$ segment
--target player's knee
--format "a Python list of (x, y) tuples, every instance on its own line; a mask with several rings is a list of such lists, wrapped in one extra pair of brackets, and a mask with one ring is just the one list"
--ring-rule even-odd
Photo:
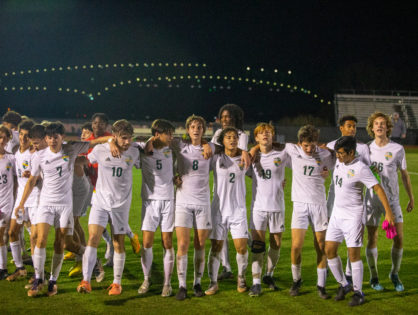
[(9, 229), (8, 234), (11, 242), (14, 242), (19, 240), (19, 231), (16, 229), (14, 228), (12, 229), (13, 228)]
[(264, 253), (266, 249), (266, 245), (265, 242), (257, 240), (253, 240), (251, 246), (251, 252), (254, 253)]
[[(168, 249), (172, 248), (172, 240), (170, 239), (164, 239), (162, 243), (163, 243), (163, 245), (164, 249)], [(145, 247), (145, 244), (144, 245)]]

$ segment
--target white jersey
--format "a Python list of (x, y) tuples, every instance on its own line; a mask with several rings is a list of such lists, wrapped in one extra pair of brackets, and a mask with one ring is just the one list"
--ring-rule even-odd
[[(20, 203), (26, 184), (28, 180), (28, 177), (23, 177), (24, 172), (31, 170), (31, 164), (32, 164), (31, 160), (34, 154), (30, 152), (30, 148), (25, 151), (21, 153), (19, 148), (15, 154), (15, 163), (18, 185), (16, 201), (16, 206)], [(37, 207), (39, 199), (41, 185), (39, 184), (35, 185), (25, 204), (26, 207)]]
[(0, 160), (0, 211), (4, 213), (5, 212), (10, 211), (13, 207), (14, 195), (13, 197), (14, 179), (15, 174), (16, 176), (15, 169), (15, 158), (13, 154), (6, 153)]
[(231, 158), (223, 153), (214, 155), (211, 166), (214, 172), (214, 191), (212, 203), (212, 211), (220, 211), (223, 218), (230, 217), (239, 219), (242, 218), (246, 218), (246, 196), (245, 175), (246, 171), (242, 165), (241, 167), (241, 156)]
[(63, 144), (61, 150), (56, 153), (52, 152), (49, 147), (43, 150), (35, 152), (32, 157), (32, 161), (31, 176), (38, 176), (43, 172), (43, 182), (39, 202), (39, 206), (67, 206), (72, 207), (72, 190), (74, 166), (75, 160), (79, 154), (87, 152), (89, 148), (89, 142), (76, 142)]
[(321, 175), (321, 173), (325, 167), (329, 170), (332, 170), (335, 164), (335, 159), (328, 150), (317, 147), (312, 156), (307, 156), (299, 145), (287, 143), (285, 149), (291, 158), (292, 170), (292, 201), (313, 204), (326, 204), (326, 196), (324, 183), (325, 179)]
[(369, 189), (378, 184), (378, 182), (369, 167), (357, 158), (348, 164), (338, 163), (336, 166), (333, 173), (335, 190), (335, 195), (334, 206), (332, 214), (333, 215), (343, 219), (361, 218), (364, 214), (363, 199), (363, 187), (365, 186)]
[[(204, 149), (201, 145), (195, 146), (180, 139), (174, 139), (171, 144), (171, 147), (176, 154), (177, 162), (177, 171), (181, 177), (182, 181), (181, 187), (176, 189), (176, 203), (179, 204), (206, 205), (210, 205), (210, 198), (209, 177), (211, 158), (205, 159), (202, 154)], [(209, 143), (213, 152), (215, 152), (215, 148), (213, 144)]]
[[(369, 165), (371, 164), (370, 159), (370, 153), (369, 146), (366, 144), (357, 142), (356, 147), (355, 157), (357, 158), (364, 163), (364, 164)], [(332, 141), (327, 144), (327, 147), (332, 150), (335, 150), (335, 143), (336, 143), (338, 139), (333, 141)], [(339, 163), (337, 158), (336, 163)]]
[[(371, 165), (375, 167), (381, 178), (381, 184), (390, 202), (399, 202), (398, 170), (406, 170), (407, 168), (405, 153), (403, 146), (397, 143), (391, 141), (383, 147), (379, 147), (374, 141), (369, 144), (370, 152)], [(372, 198), (377, 201), (377, 197), (371, 189), (366, 194), (368, 198)]]
[[(248, 147), (248, 136), (245, 132), (241, 130), (237, 130), (239, 139), (238, 140), (238, 148), (242, 150), (247, 151)], [(212, 138), (211, 142), (217, 145), (220, 145), (218, 141), (219, 136), (222, 131), (222, 129), (217, 129)]]
[(285, 207), (283, 185), (285, 171), (289, 158), (285, 150), (281, 151), (272, 150), (266, 154), (259, 152), (247, 174), (252, 177), (252, 211), (284, 211)]
[(121, 209), (129, 211), (132, 197), (132, 170), (133, 166), (139, 169), (139, 150), (136, 145), (132, 145), (125, 151), (121, 153), (121, 157), (113, 157), (111, 153), (109, 143), (96, 145), (93, 150), (88, 155), (88, 160), (93, 164), (98, 163), (98, 177), (96, 185), (96, 192), (93, 196), (92, 201), (92, 205), (99, 209), (110, 211), (113, 209)]
[[(173, 161), (172, 150), (167, 146), (160, 149), (153, 148), (153, 155), (140, 154), (140, 157), (142, 173), (142, 181), (141, 196), (142, 200), (174, 200), (173, 167)], [(142, 143), (137, 143), (143, 150), (145, 146), (145, 143), (141, 142)]]
[(19, 145), (19, 131), (14, 130), (10, 130), (12, 134), (12, 140), (11, 138), (7, 144), (6, 143), (5, 150), (6, 152), (13, 153), (13, 149), (17, 146)]

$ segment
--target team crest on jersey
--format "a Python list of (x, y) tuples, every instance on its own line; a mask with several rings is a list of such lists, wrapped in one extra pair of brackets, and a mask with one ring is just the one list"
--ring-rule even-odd
[(240, 161), (239, 160), (238, 165), (240, 170), (242, 171), (244, 168), (244, 166), (242, 162)]
[(350, 169), (349, 171), (348, 169), (347, 178), (351, 178), (354, 177), (355, 173), (356, 172), (352, 169)]
[(22, 162), (22, 167), (23, 169), (27, 169), (29, 165), (29, 162), (25, 160), (25, 161)]
[(274, 158), (274, 164), (277, 168), (282, 162), (281, 159), (278, 157), (276, 158)]
[(164, 156), (167, 158), (171, 157), (170, 156), (171, 150), (169, 148), (165, 148), (163, 151)]
[(12, 164), (9, 162), (6, 166), (7, 171), (8, 171), (12, 168)]
[(385, 159), (388, 160), (389, 160), (393, 157), (392, 152), (386, 152), (385, 155)]
[(316, 163), (318, 166), (321, 165), (321, 159), (319, 158), (315, 158)]
[(62, 159), (67, 162), (69, 161), (69, 155), (63, 155)]
[(355, 157), (359, 157), (359, 155), (358, 151), (355, 151)]
[(129, 163), (133, 161), (132, 157), (131, 156), (127, 156), (129, 157), (126, 157), (125, 161), (128, 166), (129, 164)]

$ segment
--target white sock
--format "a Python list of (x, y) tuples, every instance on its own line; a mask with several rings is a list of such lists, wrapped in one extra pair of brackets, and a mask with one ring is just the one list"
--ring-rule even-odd
[(208, 265), (208, 269), (209, 277), (211, 281), (211, 283), (217, 283), (217, 280), (220, 263), (220, 252), (213, 252), (211, 248), (209, 252)]
[(296, 265), (292, 264), (291, 267), (293, 282), (296, 282), (300, 280), (301, 278), (301, 264)]
[(252, 270), (253, 284), (261, 284), (261, 280), (262, 268), (264, 256), (264, 252), (260, 253), (253, 253), (252, 256)]
[(352, 262), (351, 264), (352, 268), (353, 286), (354, 291), (362, 291), (363, 273), (363, 264), (362, 260), (358, 260), (360, 261)]
[(44, 268), (46, 257), (46, 249), (44, 248), (39, 248), (35, 245), (33, 259), (33, 264), (35, 271), (35, 277), (38, 279), (44, 279)]
[(238, 269), (238, 276), (241, 277), (245, 277), (245, 273), (248, 265), (248, 251), (243, 255), (238, 253), (236, 254), (236, 258)]
[(375, 248), (371, 248), (373, 249), (366, 248), (366, 256), (369, 268), (371, 278), (378, 278), (377, 262), (378, 256), (378, 252), (377, 247)]
[(2, 245), (4, 246), (0, 246), (0, 269), (7, 270), (7, 249), (6, 245)]
[(274, 249), (271, 247), (269, 247), (267, 258), (266, 273), (266, 275), (273, 277), (274, 271), (275, 268), (279, 260), (280, 256), (280, 248), (278, 249)]
[(152, 247), (148, 248), (146, 248), (144, 247), (142, 251), (141, 260), (142, 267), (144, 275), (144, 280), (149, 280), (149, 279), (151, 275), (151, 270), (153, 259), (153, 251)]
[(224, 267), (226, 271), (231, 272), (231, 267), (229, 259), (229, 247), (228, 236), (225, 241), (224, 239), (222, 250), (220, 252), (220, 258), (222, 266)]
[(22, 258), (21, 245), (19, 241), (14, 241), (16, 242), (11, 242), (10, 245), (11, 251), (15, 266), (18, 268), (24, 267), (23, 266), (23, 262)]
[(92, 273), (97, 259), (97, 248), (91, 246), (87, 246), (82, 260), (83, 278), (84, 281), (90, 282), (91, 280)]
[(348, 284), (347, 279), (346, 281), (345, 275), (343, 271), (342, 262), (340, 257), (338, 255), (337, 257), (332, 259), (328, 259), (328, 265), (336, 280), (339, 283), (344, 287)]
[(179, 285), (179, 287), (183, 287), (186, 288), (187, 267), (188, 261), (188, 256), (187, 254), (182, 256), (177, 256), (177, 270)]
[(62, 266), (64, 255), (63, 253), (59, 254), (58, 254), (54, 252), (52, 259), (51, 270), (50, 280), (55, 281), (57, 281)]
[(392, 274), (396, 275), (399, 272), (403, 254), (403, 249), (399, 249), (394, 247), (392, 247), (391, 254), (392, 259), (392, 263), (391, 274)]
[(201, 279), (203, 275), (205, 266), (205, 250), (204, 248), (200, 250), (194, 250), (194, 285), (199, 284), (201, 283)]
[(346, 276), (352, 276), (352, 269), (351, 264), (348, 253), (347, 251), (347, 257), (346, 270), (345, 272)]
[(317, 268), (317, 286), (324, 287), (326, 286), (327, 270), (326, 268)]
[(114, 278), (113, 283), (115, 283), (120, 285), (124, 268), (126, 254), (125, 253), (119, 253), (115, 252), (114, 255), (113, 259), (114, 265), (113, 267), (114, 271)]
[(102, 236), (102, 237), (106, 242), (107, 243), (112, 243), (112, 241), (111, 236), (107, 230), (108, 229), (104, 229)]
[(164, 285), (170, 285), (171, 283), (171, 278), (174, 266), (174, 262), (175, 258), (174, 248), (169, 248), (171, 249), (164, 250), (163, 262), (164, 266)]
[(128, 225), (126, 233), (126, 234), (131, 240), (134, 236), (134, 235), (129, 225)]

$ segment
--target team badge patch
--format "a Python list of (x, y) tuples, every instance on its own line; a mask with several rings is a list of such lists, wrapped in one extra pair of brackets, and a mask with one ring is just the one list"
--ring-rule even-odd
[(281, 159), (277, 157), (278, 158), (274, 158), (274, 164), (276, 167), (280, 165), (282, 163)]
[(318, 166), (321, 165), (321, 159), (319, 158), (315, 158), (315, 160)]
[(12, 168), (12, 164), (9, 162), (6, 166), (7, 171), (8, 171)]
[(63, 155), (62, 159), (67, 162), (69, 161), (69, 155)]
[(390, 160), (393, 156), (391, 152), (386, 152), (385, 154), (385, 158), (386, 160)]
[(356, 172), (352, 169), (350, 169), (349, 171), (348, 169), (347, 178), (349, 178), (354, 177), (355, 173)]
[(129, 163), (133, 161), (132, 157), (131, 156), (127, 156), (129, 157), (126, 157), (125, 161), (128, 166), (129, 164)]
[(163, 151), (164, 156), (167, 158), (171, 157), (170, 156), (171, 150), (167, 148), (166, 147)]
[(27, 169), (29, 165), (29, 162), (25, 160), (25, 161), (22, 162), (22, 167), (23, 169)]

